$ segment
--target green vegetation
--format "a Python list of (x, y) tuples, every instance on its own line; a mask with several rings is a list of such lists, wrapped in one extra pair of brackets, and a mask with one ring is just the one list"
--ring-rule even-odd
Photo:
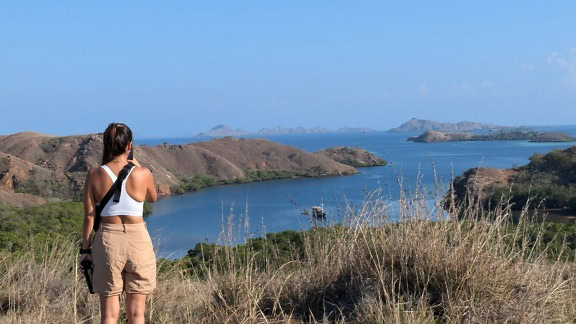
[(59, 236), (70, 237), (78, 240), (81, 236), (81, 228), (83, 220), (83, 206), (81, 202), (50, 202), (37, 207), (20, 208), (0, 205), (0, 250), (20, 251), (32, 245), (41, 246), (49, 243)]
[[(59, 237), (64, 238), (71, 238), (74, 240), (81, 240), (81, 234), (84, 211), (82, 202), (72, 201), (74, 202), (49, 202), (37, 207), (31, 207), (21, 208), (4, 205), (0, 205), (0, 250), (6, 250), (14, 252), (21, 251), (32, 246), (42, 246), (50, 243)], [(148, 216), (152, 211), (151, 205), (147, 201), (144, 205), (144, 216)]]
[(558, 150), (556, 149), (546, 154), (535, 154), (530, 157), (530, 163), (525, 166), (516, 168), (517, 174), (513, 177), (511, 186), (500, 184), (496, 186), (489, 202), (491, 205), (495, 205), (500, 199), (510, 199), (513, 204), (512, 209), (520, 209), (528, 203), (530, 208), (537, 208), (541, 203), (544, 208), (552, 208), (569, 209), (576, 212), (576, 150)]
[(179, 177), (180, 184), (171, 187), (172, 193), (176, 194), (180, 194), (191, 191), (195, 191), (206, 187), (216, 185), (220, 182), (214, 177), (197, 175), (192, 177), (185, 177), (183, 176)]
[(240, 182), (249, 182), (280, 179), (294, 178), (300, 176), (304, 175), (296, 172), (283, 170), (245, 170), (245, 178), (241, 179)]
[(277, 268), (304, 255), (303, 234), (295, 231), (285, 231), (280, 233), (268, 233), (265, 238), (256, 238), (248, 239), (246, 243), (234, 246), (228, 246), (209, 243), (197, 243), (195, 247), (189, 250), (186, 256), (182, 259), (171, 261), (172, 265), (177, 265), (191, 275), (199, 275), (203, 276), (208, 275), (210, 269), (214, 268), (223, 271), (228, 268), (233, 264), (245, 267), (247, 262), (253, 262), (256, 270), (263, 271), (272, 268)]
[[(562, 224), (545, 222), (541, 224), (535, 223), (527, 224), (525, 228), (525, 235), (515, 241), (519, 245), (526, 244), (529, 248), (534, 248), (536, 253), (545, 253), (550, 261), (561, 259), (566, 259), (572, 262), (576, 262), (576, 224)], [(510, 233), (514, 232), (514, 227), (509, 228)]]
[(387, 165), (387, 161), (386, 161), (382, 159), (378, 158), (378, 160), (373, 163), (369, 164), (362, 163), (362, 162), (357, 160), (351, 159), (338, 159), (337, 162), (355, 167), (357, 168), (371, 166), (383, 166)]
[(245, 170), (245, 177), (232, 179), (218, 180), (217, 178), (210, 176), (204, 176), (198, 175), (191, 177), (180, 176), (178, 177), (180, 184), (171, 187), (171, 192), (174, 194), (181, 194), (187, 192), (199, 190), (206, 187), (225, 184), (246, 183), (269, 180), (293, 178), (306, 175), (295, 172), (282, 170)]
[(57, 137), (52, 137), (40, 145), (41, 148), (45, 153), (50, 154), (55, 152), (60, 144), (61, 144), (61, 138)]
[(16, 193), (25, 193), (50, 198), (70, 199), (74, 201), (78, 201), (82, 200), (82, 191), (75, 188), (72, 184), (52, 179), (47, 179), (45, 180), (41, 179), (31, 178), (22, 182), (17, 182), (14, 184)]
[(144, 202), (143, 211), (143, 216), (145, 217), (149, 216), (152, 212), (152, 208), (151, 204), (146, 201)]

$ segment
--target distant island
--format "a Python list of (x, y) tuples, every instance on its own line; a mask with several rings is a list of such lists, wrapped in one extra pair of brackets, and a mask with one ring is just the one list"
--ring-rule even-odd
[(343, 133), (366, 133), (377, 132), (377, 130), (365, 127), (343, 127), (333, 130), (318, 126), (311, 128), (306, 128), (301, 126), (293, 128), (278, 126), (271, 128), (263, 128), (256, 132), (251, 132), (241, 129), (233, 129), (229, 126), (225, 125), (217, 125), (208, 131), (197, 134), (196, 137), (215, 137), (236, 136), (259, 135), (281, 135), (304, 134), (320, 134)]
[(195, 136), (200, 137), (214, 137), (237, 136), (242, 136), (250, 134), (246, 131), (241, 129), (237, 129), (235, 130), (230, 127), (226, 125), (217, 125), (208, 131), (200, 133)]
[(527, 140), (531, 142), (569, 142), (576, 141), (576, 138), (562, 132), (549, 132), (527, 131), (517, 131), (501, 132), (488, 134), (458, 133), (445, 132), (430, 130), (418, 136), (409, 137), (408, 141), (424, 143), (450, 142), (459, 141), (495, 141), (518, 140)]
[(528, 129), (525, 127), (517, 127), (501, 126), (492, 124), (463, 121), (456, 123), (447, 123), (413, 118), (398, 127), (390, 129), (389, 132), (404, 132), (427, 131), (431, 130), (445, 132), (454, 132), (477, 131), (485, 130), (486, 131), (513, 130)]
[[(159, 195), (169, 195), (196, 190), (212, 185), (238, 183), (285, 178), (347, 175), (358, 173), (356, 167), (364, 166), (385, 165), (386, 162), (368, 151), (358, 148), (341, 147), (310, 153), (295, 147), (276, 143), (266, 139), (253, 139), (226, 137), (182, 145), (171, 145), (165, 144), (153, 146), (140, 145), (134, 147), (134, 157), (153, 172)], [(41, 205), (47, 201), (70, 200), (80, 200), (87, 171), (91, 168), (99, 166), (103, 143), (102, 134), (94, 134), (67, 136), (56, 136), (32, 132), (23, 132), (10, 135), (0, 135), (0, 204), (5, 203), (15, 206), (30, 206)]]
[(258, 131), (257, 134), (264, 135), (275, 135), (298, 134), (322, 134), (331, 133), (332, 131), (328, 129), (319, 126), (311, 128), (306, 128), (301, 126), (294, 128), (288, 128), (280, 126), (277, 126), (273, 128), (263, 128)]
[[(234, 129), (227, 125), (217, 125), (210, 130), (197, 134), (196, 137), (210, 137), (215, 138), (229, 136), (247, 136), (270, 135), (319, 134), (353, 134), (372, 133), (380, 131), (375, 129), (366, 127), (343, 127), (333, 130), (319, 126), (308, 128), (300, 126), (292, 128), (279, 125), (271, 128), (262, 128), (254, 133), (240, 128)], [(521, 131), (526, 132), (532, 130), (530, 127), (524, 126), (512, 127), (486, 123), (480, 123), (468, 121), (463, 121), (456, 123), (451, 123), (413, 118), (400, 126), (387, 131), (396, 133), (407, 132), (419, 132), (432, 131), (456, 133), (469, 132), (484, 132)]]

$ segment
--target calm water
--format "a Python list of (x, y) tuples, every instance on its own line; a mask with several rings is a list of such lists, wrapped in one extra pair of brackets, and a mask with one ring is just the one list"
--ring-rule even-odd
[[(153, 214), (147, 218), (148, 229), (159, 250), (159, 257), (181, 257), (198, 242), (217, 242), (222, 228), (222, 221), (227, 224), (229, 215), (234, 215), (233, 223), (238, 224), (248, 220), (250, 235), (259, 236), (264, 232), (276, 232), (291, 229), (302, 230), (310, 227), (309, 217), (301, 214), (303, 209), (323, 203), (328, 213), (328, 222), (339, 222), (342, 216), (339, 207), (346, 203), (361, 204), (366, 192), (381, 188), (384, 196), (392, 202), (399, 198), (397, 179), (402, 176), (405, 189), (413, 187), (419, 177), (429, 192), (434, 191), (433, 163), (438, 178), (446, 189), (452, 172), (457, 176), (469, 168), (479, 166), (503, 168), (526, 164), (533, 153), (546, 153), (554, 149), (564, 149), (575, 143), (532, 143), (525, 141), (422, 143), (406, 142), (407, 137), (418, 134), (380, 132), (371, 134), (349, 134), (266, 136), (272, 141), (295, 146), (307, 151), (313, 151), (341, 145), (360, 147), (370, 151), (390, 162), (389, 166), (365, 168), (360, 169), (360, 174), (351, 176), (266, 181), (256, 183), (218, 186), (187, 194), (161, 199), (153, 205)], [(188, 143), (200, 139), (150, 139), (137, 141), (137, 144), (155, 145), (167, 141), (172, 144)], [(550, 128), (545, 130), (561, 130), (576, 137), (576, 126)]]

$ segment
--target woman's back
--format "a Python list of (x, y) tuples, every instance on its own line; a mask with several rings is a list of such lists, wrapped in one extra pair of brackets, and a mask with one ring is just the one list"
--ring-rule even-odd
[[(146, 167), (134, 166), (129, 175), (125, 180), (122, 186), (128, 197), (121, 197), (120, 206), (114, 206), (113, 201), (109, 201), (102, 213), (102, 221), (114, 223), (132, 223), (139, 220), (133, 218), (136, 216), (142, 216), (143, 201), (154, 202), (157, 198), (157, 194), (155, 189), (153, 177), (150, 171)], [(112, 162), (97, 168), (92, 168), (90, 176), (90, 180), (95, 201), (100, 202), (113, 184), (115, 179), (125, 164)], [(119, 210), (123, 210), (128, 211), (123, 213), (115, 213)], [(109, 168), (110, 175), (104, 168)]]

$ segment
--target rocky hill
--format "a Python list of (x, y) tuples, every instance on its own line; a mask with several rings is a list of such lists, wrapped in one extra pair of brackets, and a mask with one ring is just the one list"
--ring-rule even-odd
[[(292, 176), (324, 176), (353, 174), (358, 171), (352, 166), (343, 164), (323, 154), (313, 154), (294, 147), (280, 144), (264, 139), (241, 139), (229, 137), (180, 145), (134, 146), (134, 154), (143, 166), (147, 167), (153, 172), (160, 195), (171, 195), (173, 188), (187, 179), (199, 176), (212, 178), (221, 183), (241, 182), (252, 171), (281, 171)], [(39, 204), (46, 200), (79, 198), (88, 168), (99, 166), (102, 148), (102, 134), (97, 134), (66, 136), (61, 137), (29, 132), (25, 132), (0, 137), (0, 192), (0, 202), (12, 202), (16, 205), (23, 205), (29, 195), (33, 195), (37, 198), (27, 200), (32, 204)], [(371, 159), (377, 159), (366, 152)]]
[(535, 154), (530, 157), (530, 162), (526, 165), (509, 169), (479, 168), (470, 169), (454, 179), (453, 183), (455, 200), (467, 204), (479, 202), (487, 207), (494, 207), (502, 200), (510, 200), (514, 209), (520, 209), (528, 204), (528, 208), (539, 208), (566, 210), (576, 213), (576, 145), (564, 150), (554, 150), (546, 154)]
[(447, 123), (413, 118), (398, 127), (390, 129), (389, 132), (404, 132), (427, 131), (432, 130), (446, 132), (460, 132), (480, 130), (495, 130), (516, 129), (516, 128), (483, 123), (479, 123), (467, 121), (463, 121), (456, 123)]

